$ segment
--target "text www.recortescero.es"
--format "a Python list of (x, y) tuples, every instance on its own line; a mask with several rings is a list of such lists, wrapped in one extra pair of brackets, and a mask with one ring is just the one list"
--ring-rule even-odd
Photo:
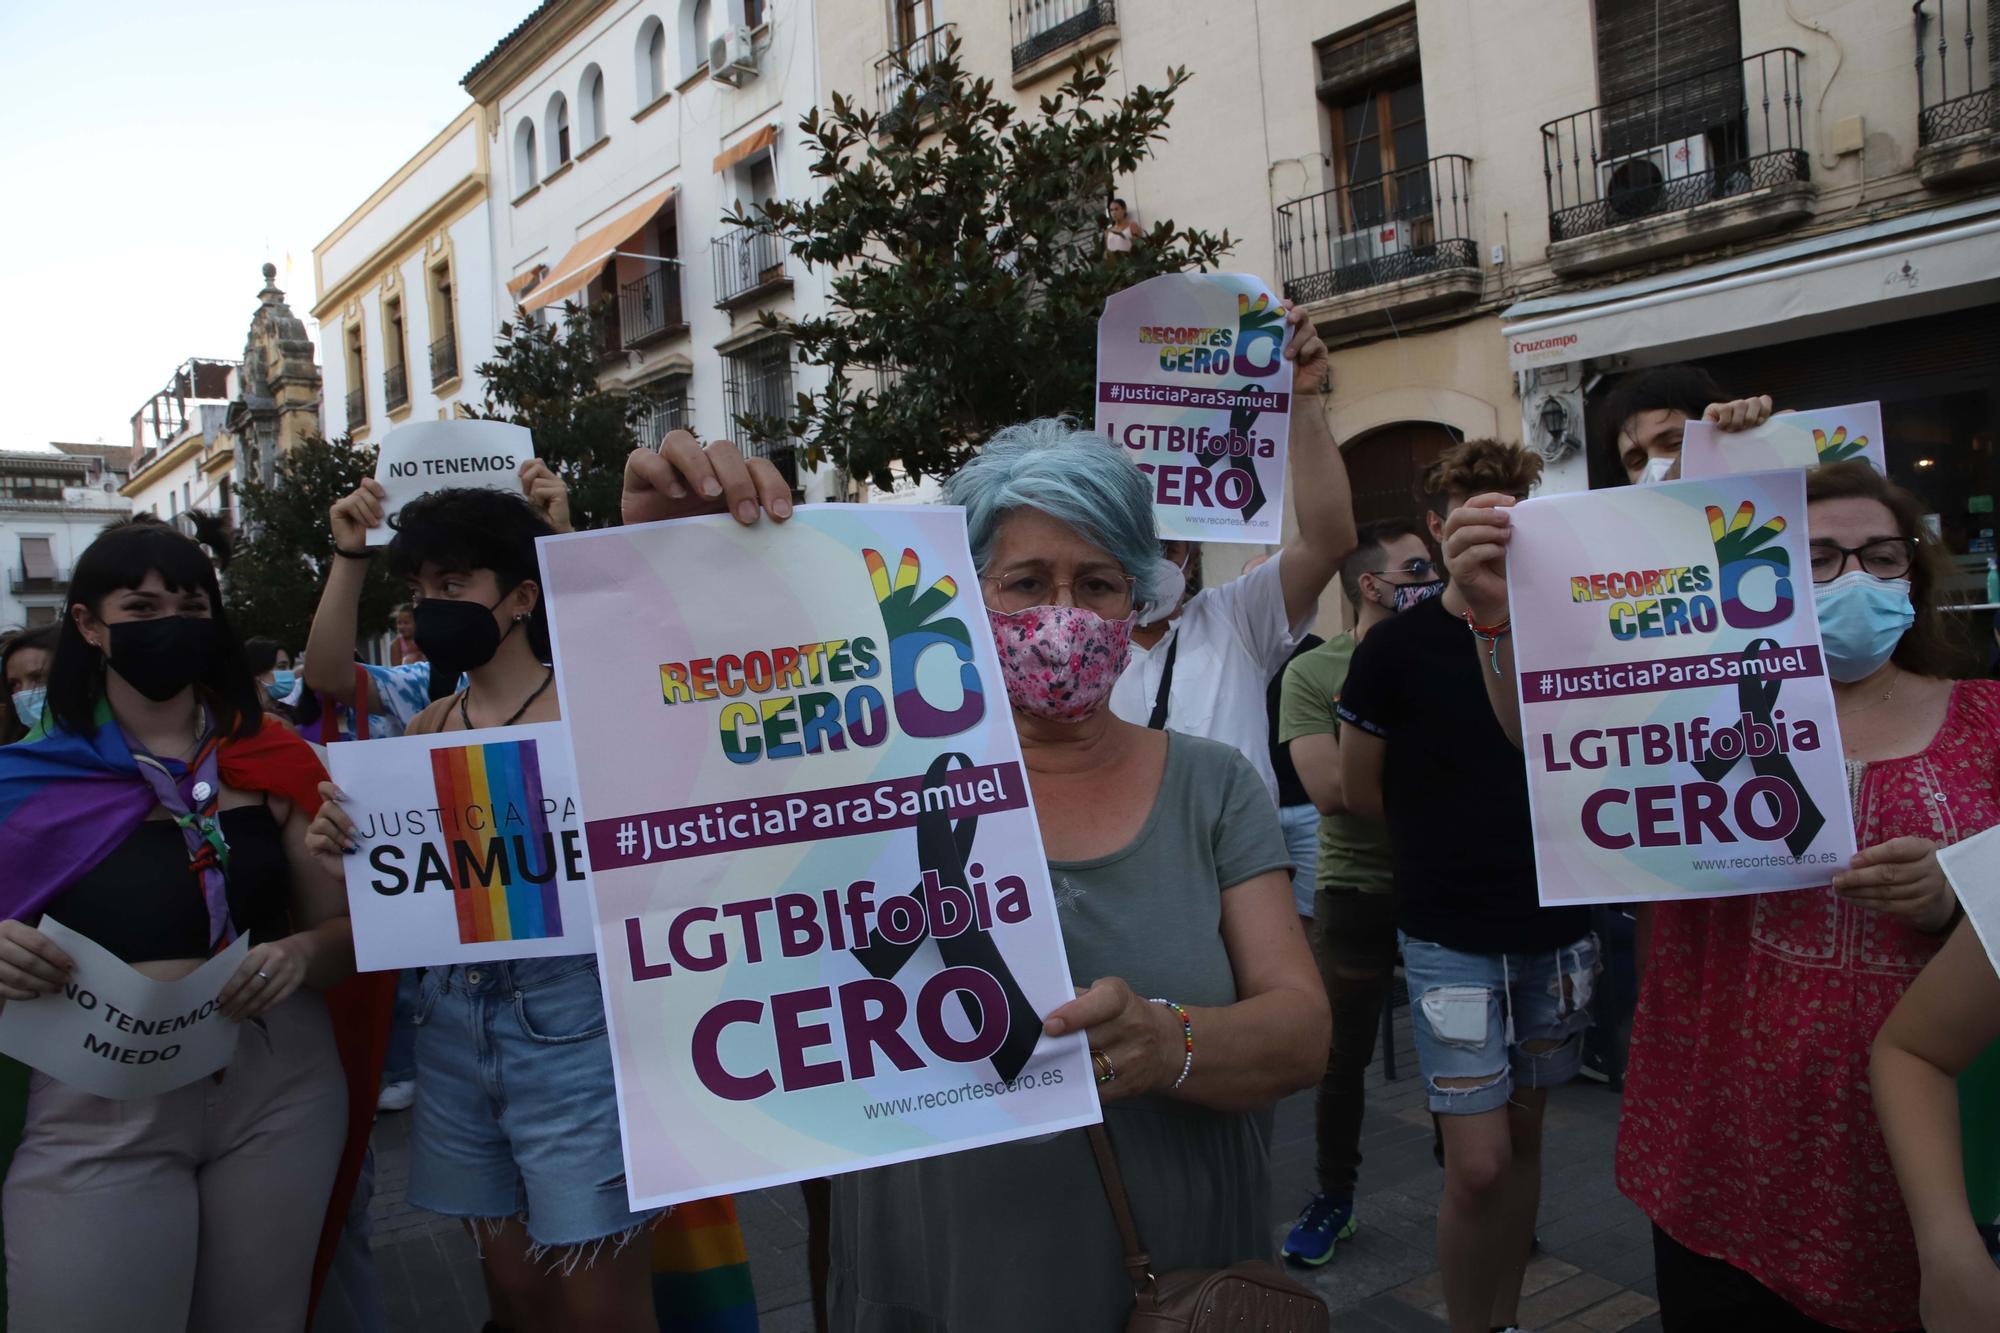
[(866, 1119), (893, 1117), (914, 1112), (1006, 1095), (1010, 1093), (1061, 1084), (1064, 1071), (1058, 1067), (1012, 1080), (988, 1082), (970, 1082), (954, 1088), (942, 1089), (904, 1097), (864, 1104), (862, 1109)]

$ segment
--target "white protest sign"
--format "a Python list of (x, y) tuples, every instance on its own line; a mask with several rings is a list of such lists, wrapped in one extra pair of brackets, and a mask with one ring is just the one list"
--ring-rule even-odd
[(46, 916), (39, 929), (76, 964), (70, 980), (61, 990), (29, 1001), (9, 1000), (0, 1011), (0, 1052), (83, 1092), (110, 1099), (129, 1099), (165, 1093), (222, 1069), (233, 1057), (240, 1025), (220, 1014), (215, 999), (246, 956), (251, 939), (242, 933), (228, 948), (182, 979), (166, 983), (147, 977), (93, 941)]
[(2000, 973), (2000, 826), (1967, 838), (1937, 851), (1938, 862), (1979, 938), (1996, 971)]
[(1724, 433), (1706, 421), (1689, 420), (1684, 429), (1681, 462), (1681, 478), (1690, 479), (1818, 465), (1861, 457), (1886, 475), (1880, 402), (1865, 403), (1808, 411), (1776, 413), (1756, 429)]
[(1286, 328), (1281, 298), (1260, 279), (1244, 274), (1172, 274), (1153, 277), (1110, 297), (1098, 324), (1096, 429), (1125, 451), (1150, 479), (1161, 539), (1270, 544), (1282, 541), (1284, 479), (1294, 364), (1283, 356)]
[(589, 879), (577, 809), (575, 777), (565, 723), (547, 723), (333, 744), (328, 747), (329, 773), (345, 798), (341, 806), (355, 823), (358, 850), (346, 858), (345, 868), (357, 966), (364, 971), (590, 953), (596, 948), (589, 906)]
[[(387, 433), (379, 450), (375, 478), (386, 490), (385, 519), (391, 519), (409, 502), (428, 492), (457, 487), (484, 487), (513, 491), (519, 488), (517, 470), (534, 455), (533, 438), (525, 427), (498, 421), (455, 420), (414, 423)], [(368, 546), (387, 545), (395, 530), (386, 523), (367, 532)]]

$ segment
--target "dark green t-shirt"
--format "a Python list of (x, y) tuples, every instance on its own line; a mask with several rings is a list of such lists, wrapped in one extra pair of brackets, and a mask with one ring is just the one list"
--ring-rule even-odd
[[(1338, 735), (1335, 707), (1357, 643), (1352, 634), (1343, 634), (1293, 659), (1284, 672), (1277, 739), (1282, 746), (1303, 735)], [(1387, 893), (1394, 886), (1386, 826), (1380, 822), (1346, 814), (1323, 816), (1318, 825), (1318, 887)]]

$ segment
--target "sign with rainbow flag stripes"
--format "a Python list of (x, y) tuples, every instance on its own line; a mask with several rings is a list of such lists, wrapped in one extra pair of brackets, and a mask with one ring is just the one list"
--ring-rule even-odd
[(1074, 995), (1016, 732), (959, 510), (925, 506), (825, 505), (748, 529), (720, 515), (547, 538), (540, 542), (564, 715), (576, 750), (631, 1206), (648, 1208), (1040, 1135), (1100, 1118), (1082, 1036), (1046, 1037), (1041, 1018)]
[(1810, 582), (1803, 471), (1793, 470), (1542, 497), (1515, 506), (1507, 561), (1513, 649), (1519, 677), (1521, 728), (1530, 788), (1540, 899), (1544, 905), (1691, 899), (1825, 885), (1856, 849), (1845, 765)]
[(356, 826), (359, 849), (346, 860), (346, 875), (358, 967), (372, 970), (587, 953), (595, 948), (588, 906), (588, 875), (569, 744), (562, 723), (541, 724), (335, 744), (328, 749), (330, 773)]
[(1882, 420), (1879, 401), (1837, 407), (1775, 414), (1762, 425), (1749, 430), (1725, 433), (1705, 421), (1689, 420), (1683, 434), (1681, 477), (1694, 479), (1795, 467), (1811, 467), (1860, 457), (1886, 475)]

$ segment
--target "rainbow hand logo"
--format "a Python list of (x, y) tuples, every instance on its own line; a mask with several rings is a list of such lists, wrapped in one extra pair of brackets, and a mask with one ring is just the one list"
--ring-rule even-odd
[[(959, 587), (950, 575), (942, 576), (920, 592), (920, 560), (915, 550), (906, 548), (892, 581), (882, 555), (871, 548), (862, 552), (879, 606), (888, 643), (894, 708), (899, 724), (908, 735), (925, 738), (952, 735), (969, 729), (984, 716), (984, 701), (969, 630), (959, 616), (933, 618), (954, 599)], [(963, 697), (958, 707), (947, 712), (924, 700), (917, 682), (917, 665), (925, 650), (947, 644), (958, 656)]]
[[(1782, 548), (1761, 550), (1779, 537), (1788, 526), (1784, 517), (1775, 515), (1753, 529), (1755, 514), (1753, 502), (1744, 500), (1726, 523), (1722, 508), (1707, 505), (1706, 513), (1717, 559), (1722, 618), (1733, 628), (1750, 629), (1770, 626), (1789, 618), (1794, 604), (1789, 552)], [(1762, 612), (1746, 605), (1741, 597), (1741, 585), (1746, 575), (1765, 567), (1775, 574), (1773, 605)]]
[(1849, 460), (1864, 453), (1869, 443), (1866, 436), (1858, 436), (1848, 440), (1846, 426), (1839, 426), (1830, 436), (1822, 429), (1814, 428), (1812, 432), (1819, 464), (1825, 464)]
[[(1271, 307), (1268, 294), (1259, 294), (1253, 302), (1246, 294), (1238, 293), (1239, 326), (1233, 363), (1235, 374), (1254, 377), (1264, 377), (1277, 373), (1281, 366), (1284, 334), (1283, 309)], [(1261, 341), (1270, 343), (1268, 358), (1261, 365), (1250, 357), (1250, 350)]]

